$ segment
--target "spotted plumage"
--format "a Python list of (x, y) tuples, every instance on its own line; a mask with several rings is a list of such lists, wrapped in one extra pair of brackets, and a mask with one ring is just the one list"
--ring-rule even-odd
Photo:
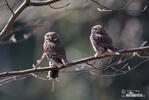
[[(69, 62), (67, 62), (65, 50), (63, 44), (61, 42), (59, 35), (55, 32), (49, 32), (45, 34), (44, 39), (44, 46), (43, 44), (44, 51), (48, 60), (49, 60), (49, 65), (51, 68), (56, 67), (62, 67), (63, 65), (66, 66), (66, 64)], [(58, 76), (58, 70), (55, 70), (50, 72), (49, 77), (53, 78), (57, 78)]]
[(111, 38), (108, 34), (107, 32), (106, 34), (106, 32), (103, 27), (104, 26), (98, 25), (96, 25), (92, 27), (90, 38), (91, 43), (94, 50), (96, 52), (95, 57), (100, 56), (103, 54), (107, 53), (110, 54), (118, 54), (118, 52), (115, 52), (116, 48), (114, 48), (113, 43)]

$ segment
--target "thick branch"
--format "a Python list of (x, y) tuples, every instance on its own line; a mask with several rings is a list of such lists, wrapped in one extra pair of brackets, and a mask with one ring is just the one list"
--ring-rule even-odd
[(15, 14), (12, 14), (7, 23), (3, 29), (0, 34), (0, 43), (2, 40), (10, 30), (10, 29), (14, 23), (16, 19), (23, 10), (27, 7), (28, 1), (29, 0), (25, 0), (22, 4), (14, 13)]
[[(67, 68), (67, 67), (63, 66), (60, 68), (48, 68), (50, 67), (39, 68), (35, 69), (35, 68), (25, 70), (17, 71), (6, 72), (0, 73), (0, 78), (8, 77), (13, 76), (21, 76), (33, 73), (46, 72), (47, 71), (58, 70), (56, 69), (60, 70), (66, 68)], [(68, 64), (68, 67), (70, 67), (71, 67), (78, 64), (86, 63), (90, 61), (97, 60), (95, 59), (100, 59), (113, 56), (118, 56), (116, 55), (106, 55), (104, 56), (103, 56), (96, 58), (93, 56), (89, 57), (74, 61)], [(149, 46), (145, 46), (147, 47), (134, 48), (128, 49), (119, 50), (118, 52), (121, 54), (126, 54), (130, 53), (139, 52), (148, 51), (149, 50)]]
[(61, 1), (59, 0), (53, 0), (39, 1), (35, 1), (25, 0), (19, 8), (12, 14), (7, 23), (0, 33), (0, 42), (2, 42), (3, 38), (7, 35), (10, 30), (10, 29), (14, 23), (16, 19), (24, 10), (25, 9), (30, 6), (40, 6), (49, 5), (56, 2)]

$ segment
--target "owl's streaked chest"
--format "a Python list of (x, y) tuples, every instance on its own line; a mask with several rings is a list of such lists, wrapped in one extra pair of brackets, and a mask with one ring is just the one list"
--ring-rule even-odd
[(56, 47), (55, 43), (49, 42), (50, 41), (45, 41), (43, 46), (44, 50), (45, 51), (50, 50), (54, 50), (55, 46)]
[(92, 33), (90, 37), (91, 44), (95, 52), (97, 52), (98, 51), (96, 47), (96, 44), (94, 39), (94, 35)]
[(92, 46), (95, 52), (99, 52), (100, 48), (102, 50), (103, 49), (102, 46), (100, 46), (103, 42), (104, 41), (103, 38), (104, 38), (102, 35), (98, 34), (91, 34), (90, 39)]

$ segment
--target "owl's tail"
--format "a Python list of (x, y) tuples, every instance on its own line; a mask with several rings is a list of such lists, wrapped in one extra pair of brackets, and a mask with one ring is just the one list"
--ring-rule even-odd
[(47, 78), (48, 77), (54, 79), (58, 78), (59, 71), (57, 70), (52, 70), (54, 71), (49, 71), (48, 74)]
[[(58, 77), (59, 71), (60, 70), (54, 69), (56, 70), (49, 71), (47, 77), (50, 78), (54, 79)], [(57, 68), (57, 67), (53, 62), (49, 61), (49, 67), (52, 68)]]
[(57, 73), (54, 69), (54, 71), (49, 71), (47, 77), (48, 79), (49, 77), (49, 81), (51, 78), (52, 82), (52, 93), (54, 91), (55, 83), (55, 81), (59, 81), (57, 80), (58, 76), (58, 71)]
[(55, 79), (52, 79), (52, 93), (54, 91), (55, 83)]

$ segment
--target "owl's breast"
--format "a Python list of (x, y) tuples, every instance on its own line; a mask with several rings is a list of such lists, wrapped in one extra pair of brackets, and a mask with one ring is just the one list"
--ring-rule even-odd
[(90, 37), (91, 44), (95, 52), (99, 51), (98, 50), (96, 42), (92, 34)]
[(62, 46), (59, 44), (48, 42), (45, 41), (44, 46), (44, 51), (46, 54), (47, 58), (51, 59), (58, 64), (62, 64), (61, 58), (64, 56), (65, 59), (65, 53), (61, 53), (61, 50), (65, 49), (60, 47)]

